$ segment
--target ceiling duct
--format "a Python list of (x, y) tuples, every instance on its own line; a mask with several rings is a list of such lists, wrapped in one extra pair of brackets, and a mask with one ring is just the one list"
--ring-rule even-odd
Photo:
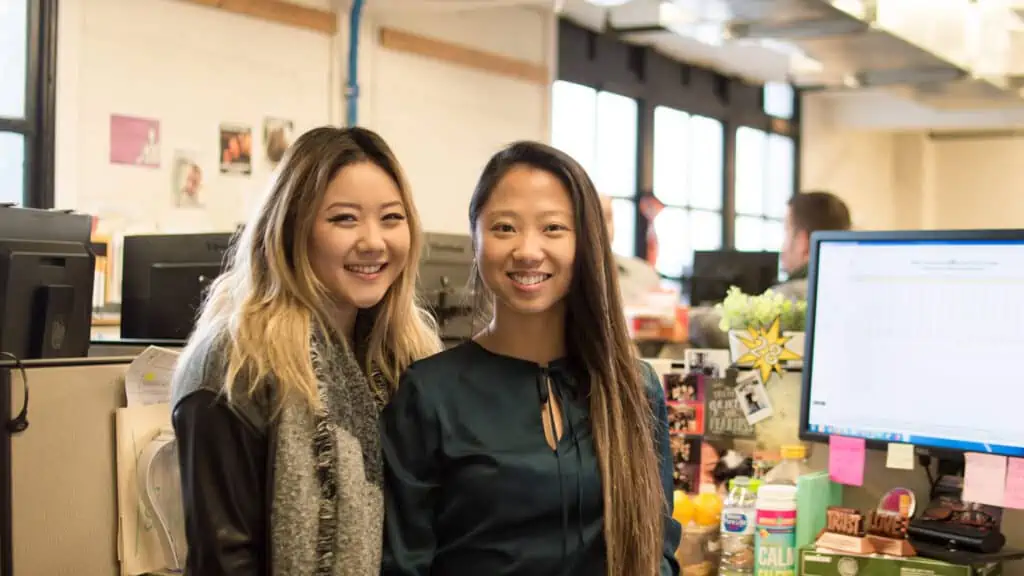
[[(1024, 91), (1024, 0), (633, 0), (626, 5), (602, 11), (597, 25), (632, 42), (651, 44), (677, 57), (722, 68), (728, 73), (754, 72), (750, 76), (766, 80), (786, 78), (799, 87), (846, 90), (880, 86), (936, 107), (964, 106), (977, 99), (980, 107), (992, 105), (1019, 105)], [(765, 63), (747, 64), (751, 47), (774, 49), (785, 71), (776, 78), (756, 74)], [(1014, 12), (1023, 18), (1016, 33), (1006, 25)], [(798, 60), (820, 64), (815, 66), (795, 66)], [(572, 18), (574, 0), (565, 0)], [(1021, 53), (1020, 63), (1013, 62), (1013, 55)]]

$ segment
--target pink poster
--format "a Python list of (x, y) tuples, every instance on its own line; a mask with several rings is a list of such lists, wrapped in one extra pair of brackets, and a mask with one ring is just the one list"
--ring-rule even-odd
[(128, 164), (156, 168), (160, 167), (160, 125), (159, 120), (118, 115), (111, 115), (110, 128), (110, 162), (114, 164)]

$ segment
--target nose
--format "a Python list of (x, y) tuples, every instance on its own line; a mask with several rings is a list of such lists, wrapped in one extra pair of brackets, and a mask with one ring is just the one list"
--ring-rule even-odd
[(380, 226), (374, 223), (368, 223), (364, 228), (363, 234), (357, 247), (363, 252), (380, 252), (386, 250), (386, 244)]
[(532, 233), (523, 234), (520, 244), (513, 250), (512, 256), (518, 263), (525, 264), (533, 264), (542, 261), (544, 257), (543, 246), (543, 241), (539, 234)]

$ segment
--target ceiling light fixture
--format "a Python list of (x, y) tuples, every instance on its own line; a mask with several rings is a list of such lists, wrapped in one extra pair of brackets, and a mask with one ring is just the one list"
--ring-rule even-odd
[(626, 4), (632, 0), (584, 0), (588, 3), (592, 5), (604, 8), (617, 7)]

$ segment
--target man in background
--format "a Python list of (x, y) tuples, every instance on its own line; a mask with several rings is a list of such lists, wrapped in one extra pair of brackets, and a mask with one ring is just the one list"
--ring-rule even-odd
[[(784, 223), (785, 234), (780, 254), (781, 267), (787, 276), (787, 281), (772, 286), (772, 290), (794, 300), (807, 299), (807, 280), (810, 251), (810, 236), (814, 231), (847, 230), (851, 229), (851, 217), (847, 204), (833, 194), (823, 191), (811, 191), (796, 194), (790, 198)], [(728, 348), (728, 335), (719, 328), (720, 315), (712, 308), (692, 308), (690, 312), (690, 343), (692, 347), (707, 348)]]
[(807, 294), (807, 279), (810, 250), (810, 235), (816, 231), (840, 231), (849, 230), (852, 224), (849, 210), (845, 202), (833, 194), (823, 191), (813, 191), (796, 194), (790, 198), (784, 224), (785, 235), (780, 255), (782, 269), (787, 275), (787, 281), (772, 288), (787, 297), (796, 300), (805, 299)]
[[(624, 306), (643, 306), (648, 295), (660, 288), (660, 277), (655, 268), (643, 259), (615, 254), (616, 263), (618, 268), (620, 291)], [(602, 195), (601, 200), (602, 209), (610, 241), (614, 242), (615, 230), (611, 197)]]

